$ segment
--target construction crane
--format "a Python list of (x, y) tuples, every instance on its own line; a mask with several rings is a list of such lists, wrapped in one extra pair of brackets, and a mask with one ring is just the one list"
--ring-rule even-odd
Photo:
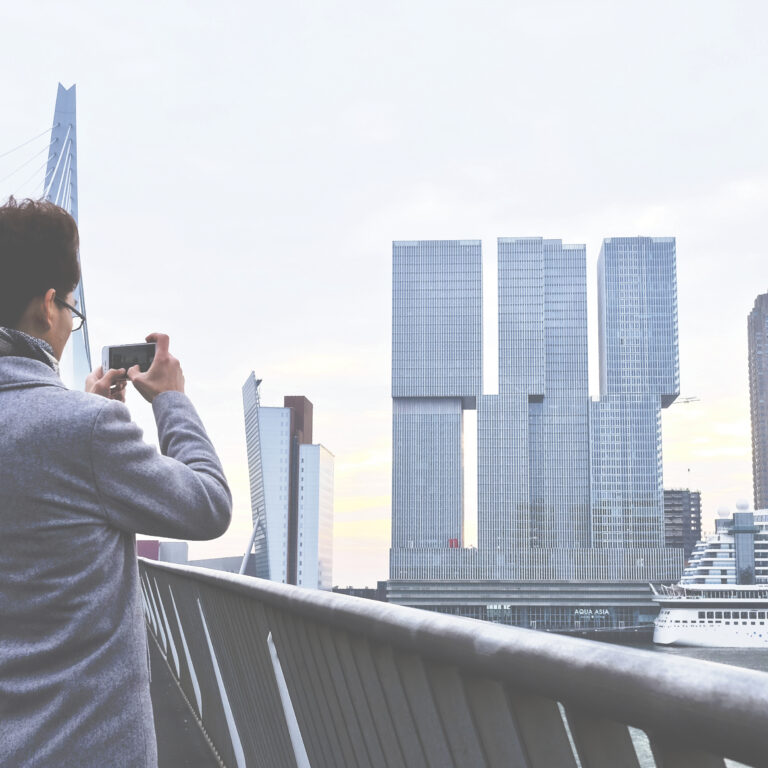
[(671, 404), (673, 405), (686, 404), (694, 402), (699, 402), (700, 398), (696, 396), (690, 396), (688, 397), (679, 397)]

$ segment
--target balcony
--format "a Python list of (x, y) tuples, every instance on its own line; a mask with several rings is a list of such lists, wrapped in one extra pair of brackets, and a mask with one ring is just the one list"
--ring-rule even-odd
[(768, 766), (768, 675), (759, 672), (464, 619), (195, 568), (140, 561), (140, 573), (154, 666), (153, 694), (162, 766), (211, 766), (281, 768), (421, 768), (509, 768), (711, 768), (737, 765)]

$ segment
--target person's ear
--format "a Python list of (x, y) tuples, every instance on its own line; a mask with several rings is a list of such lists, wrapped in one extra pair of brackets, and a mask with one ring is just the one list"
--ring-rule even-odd
[(59, 310), (55, 302), (56, 290), (51, 288), (46, 291), (42, 298), (41, 306), (42, 314), (41, 318), (47, 330), (53, 326), (55, 318), (55, 313)]

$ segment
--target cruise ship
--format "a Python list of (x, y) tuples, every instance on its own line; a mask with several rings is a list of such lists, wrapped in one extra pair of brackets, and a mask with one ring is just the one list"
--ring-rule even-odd
[(768, 511), (747, 512), (743, 503), (731, 519), (727, 512), (719, 512), (715, 534), (696, 544), (678, 585), (654, 589), (653, 599), (661, 606), (654, 628), (654, 642), (665, 646), (768, 648)]

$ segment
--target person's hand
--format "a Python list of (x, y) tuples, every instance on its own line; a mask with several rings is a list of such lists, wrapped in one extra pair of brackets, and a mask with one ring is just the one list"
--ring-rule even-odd
[(125, 369), (109, 369), (105, 375), (101, 365), (86, 377), (85, 386), (85, 392), (96, 394), (107, 398), (125, 402), (125, 390), (127, 382), (125, 378), (126, 374)]
[(151, 403), (155, 396), (163, 392), (170, 391), (184, 392), (184, 377), (179, 361), (169, 354), (169, 335), (158, 333), (152, 333), (146, 337), (146, 342), (156, 344), (156, 350), (154, 359), (148, 371), (141, 373), (138, 364), (127, 370), (127, 376), (142, 396)]

